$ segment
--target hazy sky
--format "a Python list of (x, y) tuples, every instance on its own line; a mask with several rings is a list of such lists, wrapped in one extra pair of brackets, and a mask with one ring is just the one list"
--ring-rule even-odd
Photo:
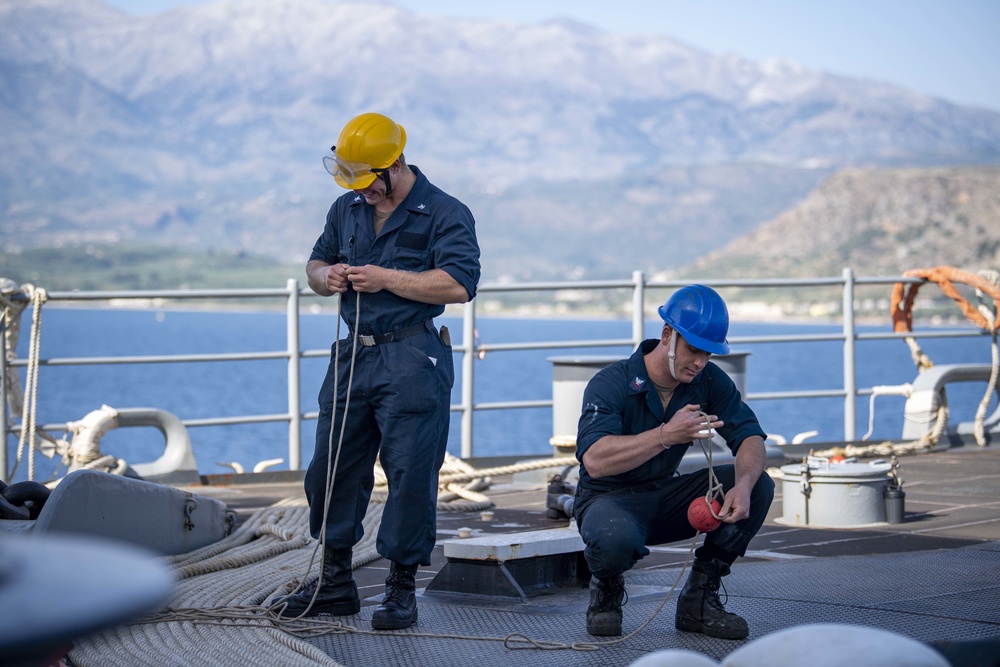
[[(756, 61), (776, 56), (793, 60), (808, 68), (884, 81), (961, 104), (1000, 110), (1000, 0), (488, 0), (391, 0), (417, 14), (533, 23), (565, 16), (613, 33), (665, 34), (714, 54), (733, 52)], [(133, 15), (153, 14), (183, 5), (205, 4), (213, 0), (103, 0)]]

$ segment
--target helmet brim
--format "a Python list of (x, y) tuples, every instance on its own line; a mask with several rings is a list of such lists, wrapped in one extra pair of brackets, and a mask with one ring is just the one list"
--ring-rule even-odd
[(678, 334), (682, 336), (688, 345), (702, 351), (708, 352), (714, 355), (725, 355), (730, 353), (730, 348), (726, 339), (721, 342), (712, 341), (689, 333), (685, 333), (678, 330)]

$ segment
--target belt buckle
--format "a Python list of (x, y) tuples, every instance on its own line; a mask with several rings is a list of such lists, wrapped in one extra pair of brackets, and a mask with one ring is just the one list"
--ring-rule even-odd
[(363, 346), (369, 347), (376, 346), (375, 336), (371, 335), (359, 334), (359, 339)]

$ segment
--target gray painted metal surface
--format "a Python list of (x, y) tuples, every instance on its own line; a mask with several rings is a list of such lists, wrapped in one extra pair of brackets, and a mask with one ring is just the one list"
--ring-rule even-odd
[[(904, 407), (904, 422), (901, 437), (905, 440), (919, 440), (934, 422), (948, 384), (958, 382), (988, 382), (991, 376), (992, 368), (990, 364), (940, 364), (932, 367), (917, 375), (912, 384), (912, 388)], [(994, 439), (1000, 435), (1000, 405), (998, 405), (992, 415), (985, 417), (983, 425), (986, 433), (993, 434)], [(962, 422), (948, 425), (946, 434), (974, 434), (974, 422)], [(1000, 387), (996, 387), (994, 393), (1000, 392)]]
[(66, 476), (48, 498), (32, 528), (35, 533), (69, 533), (117, 540), (148, 549), (160, 555), (185, 553), (217, 541), (229, 533), (231, 527), (225, 503), (216, 499), (145, 481), (89, 470), (79, 470)]
[[(308, 640), (344, 665), (382, 664), (454, 666), (481, 665), (560, 666), (625, 665), (652, 651), (673, 648), (693, 650), (719, 660), (741, 646), (779, 630), (806, 623), (844, 623), (880, 629), (924, 642), (981, 640), (1000, 636), (1000, 577), (1000, 541), (955, 550), (741, 563), (726, 580), (727, 608), (747, 618), (752, 635), (744, 641), (720, 640), (676, 630), (672, 625), (677, 593), (666, 595), (679, 578), (680, 568), (626, 573), (628, 600), (624, 607), (623, 638), (616, 642), (587, 635), (584, 622), (589, 593), (582, 588), (511, 604), (464, 602), (457, 604), (424, 593), (418, 597), (419, 624), (405, 631), (370, 633), (371, 606), (363, 607), (360, 615), (341, 619), (361, 632), (319, 636)], [(592, 651), (574, 650), (571, 646), (583, 643), (599, 647)], [(523, 640), (505, 645), (503, 639), (521, 634)], [(535, 648), (523, 638), (545, 643)]]

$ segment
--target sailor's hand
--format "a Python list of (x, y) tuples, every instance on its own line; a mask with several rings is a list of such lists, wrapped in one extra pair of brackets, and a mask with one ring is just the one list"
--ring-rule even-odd
[(349, 267), (349, 264), (335, 264), (329, 266), (326, 274), (325, 283), (326, 287), (333, 293), (343, 293), (347, 291), (348, 281), (346, 272)]
[(726, 492), (723, 505), (719, 513), (719, 515), (724, 523), (734, 523), (749, 517), (750, 501), (750, 493), (741, 487), (737, 486)]
[(700, 405), (690, 404), (675, 413), (667, 424), (667, 430), (678, 435), (680, 439), (676, 442), (688, 442), (698, 439), (709, 439), (715, 435), (715, 429), (720, 427), (725, 423), (718, 419), (717, 415), (705, 415), (700, 409)]
[(386, 288), (386, 281), (389, 270), (375, 265), (366, 265), (364, 266), (352, 266), (348, 267), (346, 276), (356, 292), (375, 293), (381, 291)]

